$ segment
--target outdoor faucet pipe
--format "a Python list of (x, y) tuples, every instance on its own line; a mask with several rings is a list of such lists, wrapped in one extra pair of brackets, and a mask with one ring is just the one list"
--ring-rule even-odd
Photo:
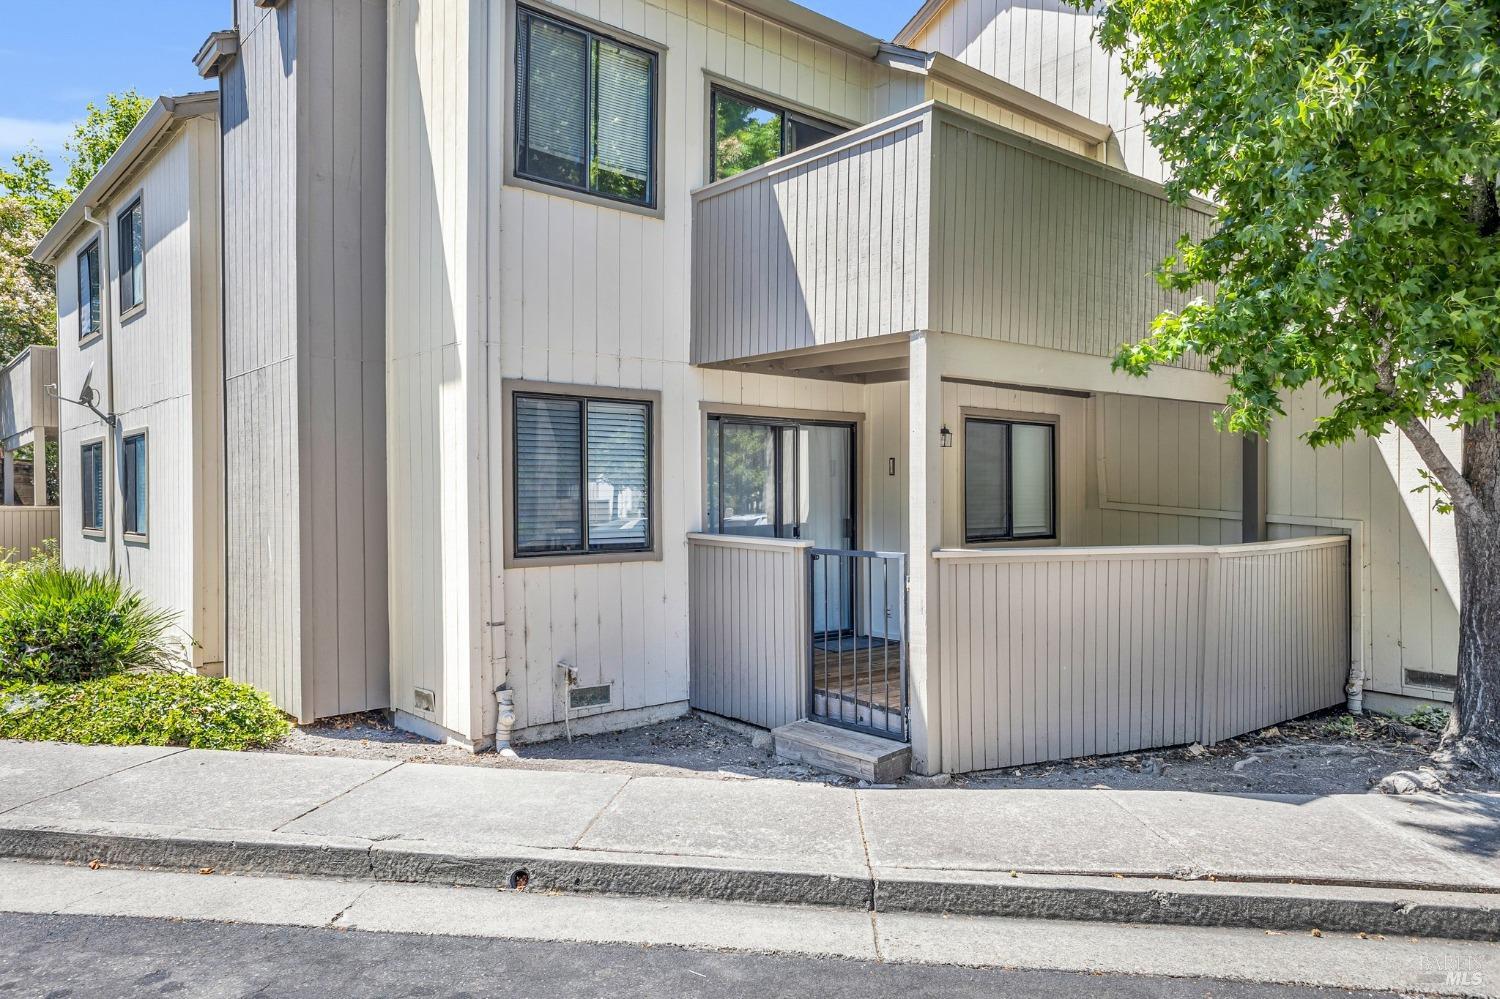
[[(110, 279), (110, 242), (107, 222), (96, 217), (91, 206), (84, 205), (84, 220), (97, 229), (100, 255), (100, 317), (105, 359), (106, 413), (114, 414), (115, 398), (112, 311), (112, 287)], [(114, 522), (115, 507), (114, 494), (117, 454), (114, 422), (106, 417), (104, 471), (109, 488), (104, 489), (104, 509), (103, 514), (106, 544), (109, 552), (109, 573), (113, 577), (118, 575)]]

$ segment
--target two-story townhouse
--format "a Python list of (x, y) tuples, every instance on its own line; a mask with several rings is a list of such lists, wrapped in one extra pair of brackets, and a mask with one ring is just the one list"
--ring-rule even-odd
[(61, 490), (59, 550), (65, 565), (115, 573), (160, 606), (175, 612), (194, 667), (221, 674), (224, 664), (224, 538), (218, 100), (213, 92), (160, 99), (38, 245), (35, 256), (57, 268), (58, 326), (56, 384)]
[(226, 658), (229, 674), (262, 686), (299, 719), (388, 706), (403, 727), (474, 747), (670, 718), (692, 708), (777, 730), (783, 752), (875, 770), (957, 771), (1222, 737), (1370, 693), (1441, 696), (1453, 668), (1447, 522), (1410, 491), (1418, 464), (1386, 441), (1315, 454), (1297, 440), (1319, 404), (1302, 398), (1269, 441), (1238, 440), (1211, 429), (1224, 385), (1193, 358), (1137, 381), (1110, 371), (1111, 353), (1183, 298), (1158, 289), (1149, 272), (1182, 232), (1207, 232), (1212, 205), (1169, 203), (1109, 61), (1075, 38), (1086, 21), (1057, 6), (928, 3), (893, 45), (781, 0), (236, 0), (234, 26), (205, 42), (197, 64), (221, 89)]

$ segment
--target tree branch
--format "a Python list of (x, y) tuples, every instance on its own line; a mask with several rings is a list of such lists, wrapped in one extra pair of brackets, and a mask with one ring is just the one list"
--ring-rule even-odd
[(1488, 514), (1469, 482), (1447, 456), (1424, 422), (1412, 418), (1399, 424), (1401, 430), (1411, 442), (1428, 469), (1447, 491), (1454, 507), (1468, 517), (1479, 522), (1488, 520)]

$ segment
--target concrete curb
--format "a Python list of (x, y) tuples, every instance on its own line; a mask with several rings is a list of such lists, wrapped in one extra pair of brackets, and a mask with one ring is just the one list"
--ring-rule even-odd
[(398, 840), (383, 841), (117, 824), (25, 824), (0, 818), (0, 857), (35, 861), (192, 871), (210, 868), (219, 873), (348, 878), (387, 882), (511, 888), (524, 881), (525, 890), (700, 899), (744, 903), (813, 905), (846, 909), (1038, 919), (1252, 928), (1283, 931), (1318, 930), (1500, 942), (1500, 893), (1129, 877), (876, 868), (830, 871), (725, 859), (515, 847), (484, 853), (474, 846)]

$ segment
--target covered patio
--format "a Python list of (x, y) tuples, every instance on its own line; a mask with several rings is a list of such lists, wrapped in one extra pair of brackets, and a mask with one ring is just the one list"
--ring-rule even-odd
[[(733, 373), (741, 405), (705, 403), (706, 533), (690, 535), (692, 700), (697, 707), (773, 729), (805, 717), (910, 743), (914, 770), (954, 772), (1224, 738), (1340, 702), (1359, 620), (1351, 601), (1351, 538), (1344, 532), (1274, 540), (1266, 515), (1264, 442), (1217, 433), (1210, 418), (1225, 395), (1222, 381), (1190, 361), (1135, 380), (1110, 370), (1116, 345), (1183, 300), (1158, 288), (1149, 273), (1183, 231), (1200, 235), (1210, 220), (1205, 205), (1172, 206), (1158, 187), (934, 103), (910, 110), (696, 192), (693, 359), (703, 370)], [(790, 379), (841, 385), (837, 413), (802, 409), (786, 425), (848, 428), (847, 517), (841, 530), (805, 486), (823, 474), (826, 451), (790, 449), (800, 463), (793, 496), (772, 473), (753, 480), (748, 503), (724, 470), (727, 420), (778, 422), (778, 407), (742, 404)]]

